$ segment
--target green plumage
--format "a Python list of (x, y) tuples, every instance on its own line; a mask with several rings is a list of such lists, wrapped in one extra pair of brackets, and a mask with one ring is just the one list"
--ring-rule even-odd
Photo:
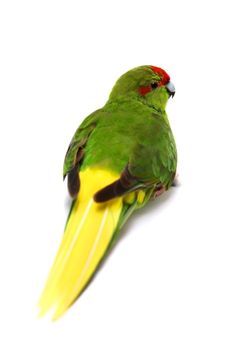
[(124, 224), (135, 210), (143, 206), (152, 198), (158, 196), (172, 185), (175, 176), (177, 163), (177, 155), (175, 143), (165, 109), (169, 97), (174, 95), (175, 91), (167, 73), (160, 68), (149, 66), (143, 66), (134, 69), (123, 75), (116, 83), (105, 106), (87, 117), (77, 130), (71, 142), (65, 157), (63, 176), (67, 176), (69, 193), (74, 198), (65, 229), (64, 235), (39, 304), (42, 314), (51, 309), (55, 308), (54, 319), (60, 317), (85, 289), (117, 238)]
[[(163, 77), (152, 70), (150, 66), (143, 66), (134, 69), (126, 73), (118, 80), (111, 93), (108, 101), (103, 108), (98, 110), (85, 119), (76, 132), (72, 140), (65, 158), (64, 167), (64, 177), (77, 165), (83, 170), (90, 166), (97, 166), (109, 169), (121, 174), (127, 166), (131, 175), (136, 178), (139, 186), (144, 189), (152, 189), (160, 184), (166, 189), (170, 187), (174, 179), (177, 163), (177, 153), (174, 138), (169, 123), (165, 109), (169, 96), (167, 88), (163, 85), (153, 89), (144, 95), (139, 94), (139, 88), (143, 87), (147, 87), (154, 83), (160, 83)], [(77, 156), (80, 149), (82, 152), (80, 161)]]

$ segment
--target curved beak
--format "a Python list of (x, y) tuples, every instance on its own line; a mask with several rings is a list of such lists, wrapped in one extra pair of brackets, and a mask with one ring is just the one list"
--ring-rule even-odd
[(175, 88), (171, 81), (169, 81), (169, 83), (165, 85), (166, 88), (169, 94), (169, 96), (173, 97), (175, 94)]

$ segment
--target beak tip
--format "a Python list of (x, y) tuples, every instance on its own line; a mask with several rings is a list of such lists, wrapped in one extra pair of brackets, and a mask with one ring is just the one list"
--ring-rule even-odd
[(166, 89), (168, 90), (169, 94), (173, 99), (174, 96), (176, 91), (174, 86), (170, 80), (167, 85), (166, 83)]

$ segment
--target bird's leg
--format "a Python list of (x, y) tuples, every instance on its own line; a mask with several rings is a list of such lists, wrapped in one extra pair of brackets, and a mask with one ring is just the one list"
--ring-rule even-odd
[(165, 188), (162, 184), (158, 184), (160, 185), (157, 185), (153, 193), (153, 197), (154, 199), (158, 197), (165, 192)]

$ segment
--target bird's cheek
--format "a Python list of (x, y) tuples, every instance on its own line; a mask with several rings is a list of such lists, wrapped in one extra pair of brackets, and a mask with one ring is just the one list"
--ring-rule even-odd
[(161, 106), (165, 107), (169, 98), (169, 95), (166, 89), (164, 88), (166, 87), (161, 87), (161, 92), (160, 90), (159, 98)]

